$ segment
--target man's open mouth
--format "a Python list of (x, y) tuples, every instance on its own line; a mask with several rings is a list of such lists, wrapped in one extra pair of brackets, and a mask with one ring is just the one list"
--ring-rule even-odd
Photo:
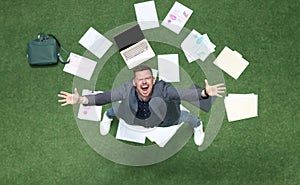
[(148, 85), (144, 85), (142, 86), (141, 87), (142, 91), (145, 92), (148, 90), (149, 86)]

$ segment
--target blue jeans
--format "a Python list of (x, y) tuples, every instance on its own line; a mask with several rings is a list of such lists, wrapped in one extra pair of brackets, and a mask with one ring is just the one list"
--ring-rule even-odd
[[(173, 125), (177, 125), (183, 122), (187, 123), (188, 124), (192, 127), (194, 128), (200, 126), (201, 124), (201, 120), (199, 119), (194, 115), (187, 111), (182, 110), (179, 119), (177, 121), (170, 123), (164, 123), (164, 122), (159, 125), (159, 127), (168, 127)], [(115, 118), (116, 116), (115, 112), (113, 107), (112, 107), (108, 109), (107, 110), (107, 114), (105, 115), (111, 119)]]

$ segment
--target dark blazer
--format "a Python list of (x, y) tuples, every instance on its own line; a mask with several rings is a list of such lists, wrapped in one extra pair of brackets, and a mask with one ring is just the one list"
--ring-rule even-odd
[(134, 125), (140, 125), (146, 127), (150, 127), (159, 126), (162, 122), (167, 123), (172, 123), (178, 121), (180, 114), (180, 106), (181, 100), (186, 101), (195, 105), (200, 105), (200, 101), (204, 99), (201, 95), (202, 89), (194, 85), (195, 88), (185, 89), (178, 89), (171, 85), (161, 80), (156, 82), (154, 85), (150, 101), (149, 106), (151, 112), (151, 116), (143, 121), (135, 117), (137, 111), (138, 105), (137, 98), (135, 94), (135, 88), (131, 80), (125, 83), (121, 86), (115, 89), (106, 92), (93, 95), (87, 95), (88, 101), (88, 105), (99, 105), (99, 106), (114, 102), (118, 102), (114, 107), (114, 111), (118, 117), (123, 119), (126, 123)]

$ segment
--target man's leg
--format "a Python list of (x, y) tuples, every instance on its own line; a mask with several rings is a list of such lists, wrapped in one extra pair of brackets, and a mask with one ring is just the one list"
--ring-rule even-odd
[(178, 122), (180, 123), (184, 122), (190, 125), (190, 126), (194, 128), (194, 143), (198, 146), (202, 145), (202, 144), (204, 140), (205, 134), (203, 130), (203, 124), (201, 120), (194, 115), (187, 111), (181, 111), (181, 114)]
[(107, 109), (105, 113), (104, 113), (108, 118), (113, 119), (116, 117), (115, 110), (114, 111), (115, 107), (110, 107), (112, 108)]

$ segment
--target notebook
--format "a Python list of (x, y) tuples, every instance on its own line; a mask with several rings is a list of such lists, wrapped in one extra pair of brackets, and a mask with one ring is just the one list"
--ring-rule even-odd
[(129, 69), (131, 69), (136, 66), (154, 57), (156, 55), (155, 54), (146, 38), (145, 37), (139, 25), (136, 25), (119, 34), (114, 37), (114, 39), (118, 47), (120, 53), (125, 62)]

